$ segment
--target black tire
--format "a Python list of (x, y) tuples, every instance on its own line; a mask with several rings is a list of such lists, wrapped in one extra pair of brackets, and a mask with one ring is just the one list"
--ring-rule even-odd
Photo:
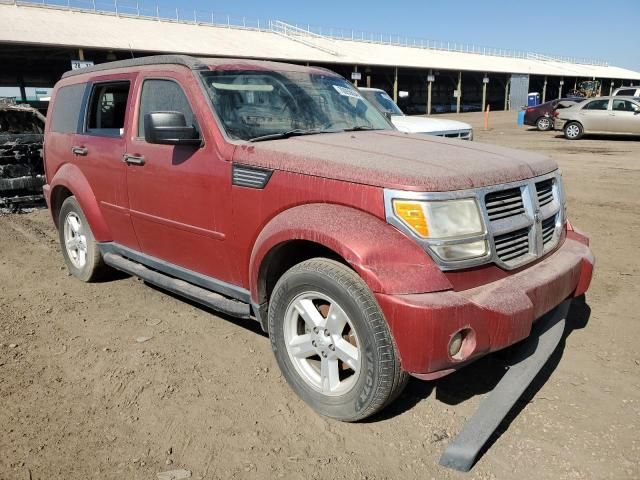
[(564, 135), (566, 139), (571, 140), (579, 140), (584, 134), (584, 130), (581, 124), (575, 121), (572, 121), (567, 123), (564, 127)]
[(543, 131), (548, 131), (552, 129), (553, 125), (553, 121), (550, 117), (542, 116), (542, 117), (538, 118), (536, 122), (536, 126), (538, 130)]
[[(93, 235), (89, 224), (79, 204), (74, 196), (69, 196), (63, 203), (60, 210), (58, 218), (58, 229), (61, 248), (65, 262), (70, 273), (75, 277), (85, 282), (93, 282), (104, 278), (112, 270), (104, 263), (97, 244)], [(70, 216), (74, 216), (80, 221), (81, 234), (84, 238), (84, 243), (86, 247), (84, 262), (79, 262), (77, 258), (72, 258), (72, 254), (68, 251), (65, 240), (65, 226)]]
[[(339, 262), (323, 258), (315, 258), (301, 263), (288, 270), (278, 281), (271, 296), (268, 316), (271, 345), (278, 364), (285, 378), (293, 390), (309, 405), (320, 414), (343, 421), (358, 421), (376, 413), (399, 395), (407, 384), (408, 376), (401, 368), (398, 354), (385, 318), (372, 293), (364, 282), (355, 272)], [(288, 312), (296, 300), (309, 292), (317, 292), (334, 300), (346, 315), (349, 321), (347, 328), (353, 327), (356, 335), (360, 362), (359, 374), (353, 379), (350, 390), (331, 396), (313, 387), (299, 371), (289, 354), (285, 337), (285, 324)]]

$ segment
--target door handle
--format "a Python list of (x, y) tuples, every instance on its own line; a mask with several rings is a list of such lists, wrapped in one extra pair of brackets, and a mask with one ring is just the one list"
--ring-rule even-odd
[(74, 155), (85, 156), (88, 154), (88, 150), (86, 147), (76, 146), (72, 146), (71, 149), (71, 151)]
[(138, 155), (133, 155), (125, 153), (122, 157), (123, 162), (128, 163), (126, 164), (132, 165), (141, 166), (145, 164), (145, 161), (144, 156)]

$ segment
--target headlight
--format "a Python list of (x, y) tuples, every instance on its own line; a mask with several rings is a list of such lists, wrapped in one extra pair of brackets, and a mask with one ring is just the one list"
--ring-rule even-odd
[(427, 242), (432, 252), (445, 261), (455, 261), (476, 258), (488, 255), (488, 246), (486, 240), (477, 238), (484, 235), (485, 229), (478, 205), (476, 200), (472, 198), (464, 199), (437, 201), (425, 201), (394, 199), (392, 203), (394, 215), (416, 235)]

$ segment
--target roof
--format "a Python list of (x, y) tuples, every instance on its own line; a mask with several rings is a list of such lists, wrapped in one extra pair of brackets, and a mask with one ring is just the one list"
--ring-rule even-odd
[(64, 78), (95, 72), (99, 72), (121, 68), (126, 68), (153, 65), (179, 65), (184, 66), (192, 70), (241, 69), (246, 69), (286, 71), (307, 71), (312, 70), (325, 72), (332, 75), (336, 75), (335, 73), (323, 68), (313, 67), (308, 67), (285, 63), (262, 60), (258, 60), (237, 58), (198, 58), (187, 55), (153, 55), (149, 56), (103, 63), (96, 65), (65, 72), (61, 77)]
[(105, 49), (110, 49), (189, 54), (194, 56), (235, 57), (332, 64), (384, 66), (407, 68), (562, 76), (593, 77), (611, 79), (640, 80), (640, 73), (615, 66), (593, 65), (563, 62), (542, 57), (520, 58), (371, 42), (358, 40), (336, 39), (319, 35), (289, 35), (272, 30), (170, 21), (60, 8), (17, 5), (0, 3), (0, 16), (3, 20), (3, 27), (0, 31), (0, 42)]

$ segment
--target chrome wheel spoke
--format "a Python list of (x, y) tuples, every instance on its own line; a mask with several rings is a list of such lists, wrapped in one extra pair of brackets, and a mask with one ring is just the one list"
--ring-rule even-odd
[(341, 339), (335, 342), (335, 353), (338, 358), (350, 368), (355, 372), (357, 372), (359, 367), (359, 349), (344, 339)]
[(291, 354), (295, 357), (300, 358), (307, 358), (316, 355), (316, 350), (312, 343), (312, 338), (310, 334), (303, 334), (305, 335), (300, 335), (294, 338), (289, 342), (289, 346)]
[(339, 372), (339, 367), (337, 359), (322, 358), (321, 363), (321, 370), (320, 374), (322, 385), (322, 391), (326, 393), (334, 392), (340, 383)]
[(79, 233), (81, 227), (79, 219), (74, 215), (69, 215), (67, 219), (68, 222), (71, 228), (74, 233)]
[(347, 323), (348, 319), (347, 315), (342, 309), (342, 308), (335, 303), (331, 303), (326, 320), (326, 327), (332, 334), (337, 335), (341, 335), (344, 328)]
[(300, 299), (295, 305), (296, 309), (305, 322), (310, 328), (323, 326), (322, 325), (325, 321), (325, 320), (320, 313), (311, 299)]

